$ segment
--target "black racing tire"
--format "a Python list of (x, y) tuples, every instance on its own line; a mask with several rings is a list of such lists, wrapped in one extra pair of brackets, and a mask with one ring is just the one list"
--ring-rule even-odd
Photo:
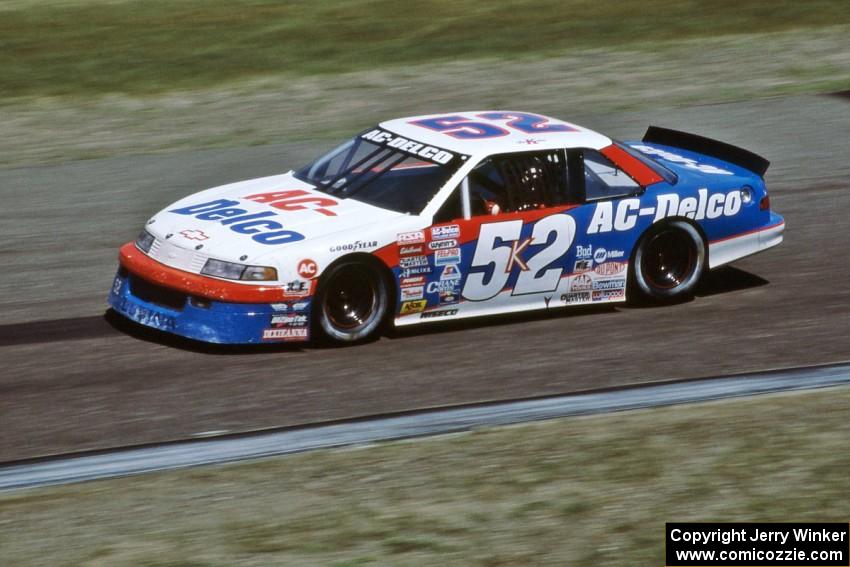
[(632, 272), (632, 286), (645, 298), (656, 301), (665, 302), (691, 297), (705, 271), (707, 260), (706, 247), (703, 239), (696, 227), (686, 221), (674, 220), (653, 227), (642, 237), (636, 249)]
[(315, 300), (313, 304), (314, 326), (328, 342), (339, 344), (349, 344), (362, 342), (375, 338), (382, 328), (387, 318), (390, 300), (386, 282), (380, 271), (366, 262), (354, 260), (344, 260), (333, 265), (321, 276)]

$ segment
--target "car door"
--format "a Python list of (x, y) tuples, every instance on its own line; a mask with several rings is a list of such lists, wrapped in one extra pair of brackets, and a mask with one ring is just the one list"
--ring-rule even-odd
[[(637, 200), (645, 187), (598, 150), (578, 148), (568, 150), (535, 151), (492, 156), (477, 165), (438, 212), (430, 230), (428, 247), (434, 254), (434, 274), (426, 289), (429, 308), (437, 316), (486, 314), (578, 304), (625, 300), (629, 254), (637, 236), (628, 231), (594, 230), (607, 211), (616, 211), (625, 199)], [(609, 220), (616, 225), (617, 217)]]
[(450, 305), (454, 314), (467, 315), (514, 311), (542, 306), (547, 295), (555, 292), (565, 271), (566, 260), (576, 235), (576, 220), (567, 212), (579, 206), (578, 195), (570, 191), (570, 176), (566, 150), (558, 149), (515, 153), (491, 156), (477, 164), (435, 217), (435, 223), (430, 229), (428, 247), (433, 254), (434, 278), (427, 286), (428, 303), (437, 312)]

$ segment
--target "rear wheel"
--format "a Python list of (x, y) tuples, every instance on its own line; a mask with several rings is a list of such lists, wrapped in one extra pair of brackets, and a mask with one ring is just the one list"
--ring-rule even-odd
[(366, 263), (355, 261), (344, 261), (330, 267), (322, 276), (314, 305), (317, 325), (326, 338), (338, 343), (353, 343), (374, 337), (380, 329), (387, 313), (389, 302), (387, 287), (379, 271)]
[(641, 240), (636, 251), (633, 266), (633, 284), (642, 295), (651, 299), (663, 301), (686, 297), (692, 294), (705, 270), (706, 260), (705, 245), (700, 234), (694, 226), (684, 221), (671, 221), (650, 230)]

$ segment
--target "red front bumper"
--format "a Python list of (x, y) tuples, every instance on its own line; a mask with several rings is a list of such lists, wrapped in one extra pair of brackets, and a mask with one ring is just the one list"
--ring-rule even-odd
[(287, 299), (293, 299), (293, 295), (288, 295), (282, 286), (252, 285), (227, 281), (182, 271), (165, 265), (151, 258), (138, 249), (132, 241), (121, 247), (119, 254), (119, 263), (130, 272), (148, 281), (193, 295), (214, 300), (237, 303), (268, 303), (277, 302)]

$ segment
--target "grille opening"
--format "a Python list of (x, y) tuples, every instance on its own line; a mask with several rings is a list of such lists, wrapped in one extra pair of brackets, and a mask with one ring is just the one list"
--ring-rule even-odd
[(209, 309), (212, 304), (211, 300), (204, 298), (196, 296), (190, 296), (189, 300), (192, 306), (205, 309)]
[(120, 277), (125, 279), (128, 277), (129, 273), (127, 269), (123, 266), (119, 266), (118, 273)]
[(184, 307), (188, 296), (184, 293), (154, 284), (136, 276), (132, 275), (130, 279), (130, 285), (131, 293), (140, 299), (146, 302), (151, 303), (174, 310), (181, 311)]

